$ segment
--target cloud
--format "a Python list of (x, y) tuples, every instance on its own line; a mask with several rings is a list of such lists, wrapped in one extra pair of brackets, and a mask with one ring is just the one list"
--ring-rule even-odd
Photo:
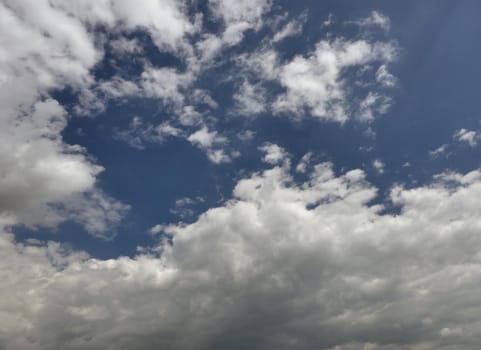
[(222, 40), (230, 45), (236, 44), (243, 38), (243, 34), (246, 30), (253, 29), (258, 29), (262, 24), (262, 17), (271, 7), (271, 0), (244, 0), (240, 1), (234, 0), (209, 0), (210, 7), (215, 16), (223, 21), (225, 26)]
[[(0, 179), (0, 213), (11, 225), (22, 224), (30, 227), (45, 226), (51, 227), (69, 219), (82, 223), (89, 232), (101, 236), (118, 223), (127, 206), (110, 197), (96, 187), (96, 177), (104, 169), (90, 158), (85, 149), (77, 145), (65, 144), (62, 134), (69, 117), (66, 110), (50, 95), (50, 91), (70, 87), (75, 90), (85, 89), (94, 81), (89, 71), (102, 58), (103, 52), (96, 46), (91, 34), (80, 19), (59, 6), (47, 1), (8, 1), (0, 4), (0, 28), (2, 35), (0, 74), (0, 105), (2, 109), (2, 117), (0, 121), (0, 165), (2, 172)], [(87, 208), (98, 208), (95, 213)]]
[[(429, 155), (433, 158), (436, 158), (444, 154), (446, 154), (447, 150), (449, 145), (448, 144), (444, 144), (431, 151), (429, 151)], [(449, 155), (448, 153), (447, 155)]]
[[(369, 122), (388, 111), (392, 103), (386, 88), (392, 88), (396, 83), (395, 77), (388, 71), (388, 64), (397, 58), (397, 46), (390, 42), (359, 40), (349, 40), (339, 37), (332, 40), (320, 40), (313, 51), (304, 55), (297, 55), (287, 61), (282, 61), (278, 52), (268, 44), (251, 53), (242, 55), (236, 59), (243, 76), (249, 76), (249, 86), (241, 85), (236, 95), (237, 99), (243, 98), (248, 106), (256, 106), (255, 110), (261, 111), (269, 108), (273, 113), (299, 117), (310, 116), (322, 120), (343, 123), (350, 119), (356, 119)], [(284, 91), (273, 96), (262, 93), (263, 84), (277, 82)], [(251, 95), (256, 98), (256, 103), (252, 103)], [(369, 71), (378, 66), (374, 72)], [(254, 87), (258, 92), (253, 93)]]
[(290, 159), (288, 153), (281, 147), (275, 144), (270, 143), (266, 143), (260, 147), (259, 146), (259, 150), (260, 150), (265, 153), (265, 154), (262, 160), (266, 163), (271, 164), (278, 164), (284, 162), (282, 161), (287, 161)]
[(133, 148), (144, 149), (148, 143), (162, 143), (171, 137), (178, 137), (182, 136), (182, 131), (179, 129), (174, 127), (167, 122), (163, 122), (156, 126), (149, 123), (144, 123), (141, 117), (137, 116), (134, 116), (131, 121), (127, 129), (123, 130), (116, 130), (114, 136), (115, 139), (125, 142)]
[(378, 69), (376, 73), (376, 80), (382, 85), (386, 87), (391, 87), (395, 86), (397, 81), (395, 77), (390, 73), (389, 73), (388, 69), (386, 65), (381, 65)]
[(379, 159), (375, 159), (372, 164), (372, 165), (377, 173), (380, 175), (384, 173), (385, 169), (385, 164)]
[(305, 173), (307, 169), (307, 168), (310, 164), (313, 154), (312, 152), (308, 152), (303, 156), (299, 162), (296, 167), (296, 172), (301, 173)]
[(254, 85), (249, 82), (246, 79), (241, 85), (239, 89), (234, 93), (233, 98), (235, 102), (235, 112), (242, 115), (249, 116), (253, 116), (266, 111), (267, 106), (266, 99), (266, 92), (263, 86), (258, 85)]
[(478, 287), (481, 276), (479, 220), (481, 185), (481, 172), (439, 174), (429, 185), (415, 188), (393, 187), (389, 198), (399, 209), (399, 214), (381, 214), (383, 206), (370, 204), (378, 190), (366, 182), (362, 170), (352, 170), (337, 176), (328, 162), (315, 165), (306, 182), (296, 185), (286, 165), (266, 170), (239, 181), (234, 190), (234, 198), (220, 207), (209, 209), (190, 225), (162, 225), (161, 230), (172, 236), (173, 244), (162, 240), (154, 253), (141, 254), (134, 258), (121, 257), (102, 261), (71, 251), (57, 243), (32, 241), (26, 244), (15, 243), (7, 232), (0, 233), (1, 266), (0, 309), (0, 346), (11, 349), (149, 349), (153, 347), (175, 349), (292, 349), (380, 349), (399, 350), (409, 348), (436, 349), (476, 349), (479, 343)]
[(277, 98), (274, 105), (274, 110), (278, 112), (289, 112), (301, 116), (307, 113), (320, 119), (344, 123), (350, 116), (350, 107), (347, 101), (348, 91), (342, 74), (344, 69), (360, 67), (376, 62), (389, 62), (395, 58), (395, 49), (391, 44), (381, 43), (371, 43), (363, 40), (353, 41), (344, 41), (339, 39), (333, 42), (323, 40), (318, 43), (314, 52), (306, 57), (302, 56), (297, 56), (291, 61), (280, 67), (279, 80), (282, 86), (286, 89), (285, 93)]
[(384, 30), (385, 31), (389, 31), (390, 29), (391, 23), (390, 18), (381, 13), (377, 11), (372, 11), (370, 15), (367, 17), (357, 21), (355, 23), (363, 27), (369, 27), (376, 26)]
[(103, 25), (110, 29), (116, 28), (123, 29), (127, 31), (133, 31), (141, 29), (145, 30), (149, 33), (157, 47), (162, 51), (166, 51), (178, 52), (186, 49), (185, 36), (196, 31), (195, 25), (191, 22), (186, 14), (186, 5), (184, 1), (166, 0), (140, 0), (135, 7), (128, 1), (117, 1), (113, 2), (105, 1), (88, 0), (78, 4), (59, 0), (52, 1), (56, 9), (64, 10), (66, 14), (78, 19), (87, 25)]
[(222, 163), (229, 162), (230, 158), (224, 151), (224, 150), (218, 147), (227, 144), (227, 139), (223, 136), (218, 135), (217, 131), (211, 131), (205, 126), (188, 136), (187, 140), (201, 149), (207, 152), (208, 159), (212, 162), (217, 164)]
[(458, 130), (452, 135), (454, 139), (459, 142), (463, 142), (467, 143), (470, 147), (475, 147), (477, 144), (478, 140), (480, 136), (476, 131), (468, 130), (463, 128)]
[(144, 94), (148, 97), (161, 99), (164, 103), (173, 105), (176, 107), (182, 107), (185, 99), (183, 91), (191, 84), (194, 78), (193, 72), (181, 73), (172, 68), (148, 68), (142, 73), (141, 80), (142, 78), (141, 84)]
[(282, 41), (287, 38), (301, 34), (304, 25), (307, 19), (307, 11), (298, 18), (290, 21), (286, 24), (278, 31), (275, 34), (272, 40), (275, 43)]

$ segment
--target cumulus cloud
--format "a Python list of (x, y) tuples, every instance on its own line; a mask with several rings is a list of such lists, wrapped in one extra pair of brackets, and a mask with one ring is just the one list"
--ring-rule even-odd
[(307, 57), (297, 56), (291, 61), (280, 67), (279, 81), (286, 90), (285, 94), (279, 96), (275, 102), (274, 109), (279, 112), (288, 112), (303, 116), (307, 111), (313, 116), (321, 119), (344, 122), (350, 117), (350, 107), (347, 101), (348, 91), (342, 74), (344, 69), (349, 67), (354, 68), (377, 62), (392, 61), (395, 57), (395, 48), (390, 44), (376, 42), (372, 43), (363, 40), (355, 41), (349, 41), (337, 40), (333, 42), (322, 40), (317, 44), (314, 52)]
[(225, 27), (222, 40), (231, 45), (238, 43), (243, 37), (244, 32), (249, 29), (258, 29), (262, 24), (262, 17), (271, 7), (271, 0), (244, 0), (240, 1), (234, 0), (209, 0), (210, 7), (215, 16), (223, 20)]
[(469, 146), (474, 147), (476, 146), (480, 137), (480, 135), (475, 131), (462, 128), (462, 129), (457, 130), (453, 135), (453, 137), (456, 141), (460, 142), (464, 142), (468, 144)]
[(227, 143), (227, 139), (225, 137), (218, 134), (217, 131), (211, 131), (205, 126), (188, 136), (187, 140), (201, 149), (207, 152), (208, 159), (212, 162), (217, 164), (222, 163), (229, 162), (230, 158), (221, 147)]
[(372, 163), (372, 165), (375, 170), (378, 174), (383, 174), (385, 170), (385, 165), (383, 161), (379, 159), (375, 159)]
[[(395, 87), (396, 79), (388, 70), (388, 64), (396, 59), (397, 55), (396, 45), (390, 42), (359, 40), (347, 40), (343, 38), (337, 38), (333, 40), (320, 40), (313, 51), (304, 55), (298, 55), (288, 61), (282, 61), (275, 49), (267, 45), (250, 54), (241, 55), (237, 60), (240, 67), (242, 67), (243, 75), (249, 74), (254, 82), (250, 82), (251, 90), (247, 89), (245, 85), (241, 85), (236, 95), (237, 99), (241, 97), (257, 110), (261, 110), (261, 103), (275, 113), (298, 117), (311, 116), (322, 120), (343, 123), (350, 119), (355, 119), (370, 122), (377, 116), (385, 114), (390, 108), (392, 101), (385, 89)], [(259, 92), (265, 82), (276, 82), (284, 89), (282, 93), (272, 96), (253, 91), (254, 86)], [(368, 73), (372, 67), (378, 67), (373, 74)], [(247, 98), (251, 95), (256, 98), (256, 103)], [(361, 86), (365, 89), (356, 89)], [(358, 79), (356, 75), (363, 78)]]
[(71, 17), (78, 19), (83, 23), (97, 25), (104, 25), (111, 29), (119, 27), (128, 31), (132, 31), (140, 29), (147, 30), (151, 36), (158, 48), (163, 51), (167, 50), (175, 52), (185, 49), (186, 43), (184, 39), (186, 35), (197, 30), (196, 26), (191, 22), (186, 14), (186, 4), (184, 1), (166, 0), (140, 0), (134, 7), (129, 1), (114, 1), (116, 2), (90, 0), (74, 3), (61, 0), (55, 0), (50, 2), (57, 8), (62, 10)]
[(67, 111), (48, 94), (53, 89), (59, 89), (69, 86), (75, 89), (82, 89), (93, 81), (89, 70), (101, 59), (102, 53), (95, 45), (90, 34), (79, 19), (71, 16), (67, 12), (47, 1), (7, 1), (0, 4), (0, 28), (2, 39), (0, 70), (0, 104), (2, 108), (2, 117), (0, 121), (0, 163), (2, 170), (0, 178), (0, 214), (8, 218), (11, 224), (23, 224), (33, 227), (40, 225), (51, 226), (70, 218), (74, 207), (82, 207), (79, 202), (94, 207), (103, 201), (112, 205), (107, 211), (99, 210), (95, 226), (84, 209), (76, 213), (78, 221), (84, 222), (89, 231), (100, 233), (103, 223), (111, 222), (112, 210), (124, 208), (122, 203), (113, 204), (112, 199), (95, 188), (96, 176), (104, 169), (92, 161), (81, 146), (65, 144), (61, 134), (68, 121)]
[(265, 153), (265, 154), (262, 160), (266, 163), (271, 164), (278, 164), (289, 160), (289, 156), (287, 152), (281, 147), (275, 144), (270, 143), (266, 143), (260, 147), (259, 146), (259, 150), (260, 150)]
[(296, 167), (296, 172), (301, 173), (305, 173), (307, 169), (310, 164), (313, 154), (312, 152), (308, 152), (303, 156), (299, 162)]
[(376, 80), (381, 84), (386, 87), (392, 87), (396, 85), (396, 79), (388, 70), (387, 66), (383, 64), (378, 69), (376, 73)]
[(171, 236), (172, 244), (162, 240), (155, 252), (103, 261), (70, 251), (57, 243), (32, 241), (25, 244), (16, 243), (6, 231), (0, 235), (0, 247), (2, 258), (0, 297), (1, 311), (0, 346), (11, 349), (148, 349), (155, 347), (174, 349), (293, 349), (440, 349), (476, 349), (479, 343), (478, 286), (481, 278), (479, 201), (475, 200), (481, 195), (481, 172), (439, 174), (430, 185), (415, 188), (393, 187), (389, 198), (399, 209), (398, 215), (382, 213), (382, 205), (370, 205), (378, 190), (366, 182), (362, 170), (352, 170), (337, 176), (328, 162), (314, 165), (306, 182), (296, 185), (286, 165), (266, 170), (239, 181), (234, 190), (234, 198), (222, 206), (208, 210), (190, 225), (163, 225), (157, 229)]
[(260, 85), (255, 85), (250, 83), (249, 81), (245, 80), (237, 91), (233, 97), (236, 105), (235, 112), (242, 115), (248, 116), (252, 116), (256, 115), (265, 111), (267, 106), (266, 99), (266, 93), (264, 88)]

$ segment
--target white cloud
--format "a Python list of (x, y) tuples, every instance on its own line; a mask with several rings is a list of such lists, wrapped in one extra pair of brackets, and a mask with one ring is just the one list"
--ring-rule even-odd
[(249, 116), (253, 116), (263, 112), (266, 110), (266, 100), (264, 87), (260, 85), (252, 85), (249, 81), (245, 80), (240, 87), (236, 92), (233, 97), (235, 102), (235, 112), (242, 115)]
[(381, 115), (386, 113), (390, 109), (392, 102), (391, 98), (387, 96), (377, 93), (369, 92), (367, 96), (360, 102), (359, 107), (359, 111), (358, 118), (362, 121), (370, 122), (374, 120), (377, 115)]
[(385, 166), (384, 162), (383, 162), (379, 159), (375, 159), (372, 164), (372, 165), (377, 173), (379, 174), (383, 174), (385, 170)]
[(464, 142), (468, 144), (469, 146), (474, 147), (476, 146), (480, 137), (480, 136), (476, 131), (468, 130), (463, 128), (458, 130), (453, 134), (453, 138), (459, 142)]
[(194, 44), (199, 53), (199, 62), (200, 66), (209, 66), (212, 62), (215, 56), (219, 54), (224, 48), (233, 46), (241, 42), (244, 37), (245, 32), (249, 30), (259, 30), (264, 24), (262, 17), (271, 7), (271, 0), (208, 0), (210, 10), (214, 17), (222, 22), (224, 26), (221, 33), (204, 33), (199, 41)]
[(256, 134), (253, 130), (248, 130), (250, 129), (246, 130), (245, 130), (239, 133), (237, 136), (241, 141), (249, 141), (255, 138)]
[(397, 81), (395, 77), (389, 72), (387, 66), (385, 65), (381, 65), (378, 69), (376, 73), (376, 80), (382, 85), (386, 87), (391, 87), (395, 86)]
[(312, 152), (308, 152), (303, 156), (296, 167), (296, 172), (303, 173), (305, 173), (307, 169), (307, 168), (310, 164), (313, 153)]
[(125, 142), (134, 148), (143, 149), (150, 143), (162, 143), (171, 137), (178, 137), (182, 136), (182, 131), (167, 122), (163, 122), (156, 126), (150, 123), (145, 123), (140, 116), (134, 116), (131, 121), (127, 129), (123, 130), (116, 130), (114, 134), (114, 138)]
[(391, 23), (390, 18), (381, 13), (377, 11), (372, 11), (370, 15), (367, 17), (357, 21), (355, 23), (361, 26), (368, 27), (373, 26), (377, 26), (386, 31), (390, 30)]
[(270, 143), (266, 143), (260, 147), (258, 148), (263, 152), (265, 152), (263, 159), (264, 162), (270, 164), (277, 164), (282, 163), (286, 161), (289, 161), (289, 154), (281, 147), (275, 144)]
[(192, 143), (197, 145), (202, 148), (211, 148), (215, 144), (221, 144), (226, 143), (227, 139), (223, 136), (219, 136), (216, 131), (209, 131), (207, 127), (202, 127), (202, 128), (190, 135), (187, 139)]
[[(90, 35), (79, 20), (44, 1), (16, 1), (0, 4), (0, 29), (3, 44), (0, 50), (0, 105), (2, 109), (2, 117), (0, 121), (0, 161), (2, 172), (0, 179), (0, 203), (1, 215), (8, 218), (9, 224), (23, 224), (33, 227), (40, 225), (51, 226), (73, 217), (72, 208), (78, 207), (80, 202), (93, 207), (103, 200), (113, 204), (113, 200), (95, 188), (96, 177), (104, 168), (93, 163), (82, 147), (64, 143), (61, 133), (67, 124), (67, 112), (48, 93), (51, 89), (62, 88), (68, 85), (79, 89), (88, 85), (92, 80), (89, 71), (103, 54), (95, 46)], [(75, 214), (77, 221), (83, 222), (87, 229), (97, 234), (101, 234), (100, 224), (93, 226), (91, 218), (83, 209)], [(99, 211), (96, 222), (111, 222), (106, 211)], [(119, 216), (124, 204), (117, 203)]]
[(223, 20), (225, 27), (222, 40), (230, 45), (238, 43), (243, 37), (244, 32), (249, 29), (259, 29), (262, 24), (262, 17), (271, 7), (271, 0), (209, 0), (210, 7), (214, 14), (214, 15)]
[(219, 148), (227, 143), (227, 139), (223, 136), (219, 135), (215, 130), (211, 131), (205, 126), (188, 136), (187, 139), (190, 142), (206, 152), (208, 157), (210, 161), (217, 164), (229, 162), (230, 158), (223, 149)]
[(268, 80), (274, 80), (278, 78), (279, 72), (279, 65), (280, 65), (277, 52), (271, 48), (262, 48), (250, 54), (243, 54), (237, 58), (237, 64), (253, 74), (263, 79)]
[[(388, 111), (391, 105), (391, 99), (386, 92), (379, 89), (393, 86), (395, 79), (388, 71), (387, 65), (397, 58), (397, 48), (393, 43), (376, 41), (372, 42), (364, 40), (349, 41), (341, 38), (330, 40), (321, 40), (316, 46), (315, 50), (307, 55), (297, 55), (293, 59), (282, 62), (274, 49), (268, 46), (262, 47), (253, 53), (242, 55), (237, 58), (237, 63), (241, 70), (243, 76), (248, 75), (251, 80), (250, 85), (261, 91), (262, 84), (273, 81), (279, 83), (285, 89), (285, 93), (280, 93), (272, 99), (260, 93), (255, 93), (258, 103), (254, 105), (259, 110), (268, 108), (275, 113), (281, 113), (294, 117), (311, 116), (324, 120), (343, 123), (349, 119), (356, 117), (363, 121), (372, 121), (376, 116), (384, 114)], [(361, 86), (377, 91), (362, 91), (367, 96), (361, 100), (354, 96), (359, 94), (355, 86)], [(235, 96), (246, 97), (246, 87), (242, 85)], [(374, 75), (370, 76), (367, 67), (379, 65)], [(346, 74), (347, 70), (354, 70), (358, 74)], [(360, 77), (359, 81), (356, 76)]]
[(134, 258), (123, 257), (103, 261), (72, 252), (57, 244), (34, 241), (26, 245), (15, 244), (10, 234), (0, 233), (0, 250), (3, 258), (0, 263), (0, 346), (10, 349), (149, 349), (153, 348), (186, 349), (235, 349), (247, 346), (251, 349), (379, 349), (387, 350), (417, 349), (477, 349), (481, 335), (477, 305), (481, 302), (478, 288), (481, 277), (479, 200), (481, 193), (481, 172), (441, 174), (428, 186), (408, 189), (398, 186), (392, 189), (390, 198), (401, 209), (397, 215), (381, 214), (382, 206), (369, 204), (378, 190), (365, 182), (363, 172), (356, 169), (336, 177), (330, 164), (317, 164), (305, 183), (295, 184), (286, 167), (276, 167), (239, 181), (234, 191), (234, 198), (221, 207), (210, 209), (191, 225), (160, 225), (152, 231), (162, 230), (173, 236), (173, 246), (164, 241), (156, 248), (162, 255), (141, 254)]
[(275, 102), (274, 109), (279, 112), (287, 112), (301, 116), (305, 114), (307, 109), (311, 115), (320, 119), (344, 122), (349, 118), (349, 111), (350, 107), (347, 101), (348, 92), (346, 84), (342, 75), (343, 70), (349, 67), (353, 68), (376, 62), (389, 62), (395, 58), (395, 48), (390, 44), (377, 42), (373, 43), (361, 40), (357, 41), (348, 41), (338, 40), (331, 42), (323, 40), (317, 44), (314, 52), (307, 57), (297, 56), (291, 61), (281, 67), (279, 78), (280, 82), (286, 89), (286, 93), (278, 98)]
[(298, 19), (291, 20), (278, 31), (275, 34), (272, 40), (274, 43), (279, 42), (283, 40), (288, 37), (296, 36), (300, 34), (301, 34), (303, 27), (307, 19), (307, 13), (302, 14)]
[(448, 144), (444, 144), (431, 151), (429, 151), (429, 155), (433, 158), (436, 158), (444, 154), (446, 154), (448, 148)]
[(144, 94), (148, 97), (159, 98), (167, 104), (172, 104), (175, 106), (179, 107), (183, 106), (185, 96), (183, 92), (193, 81), (194, 77), (192, 72), (180, 73), (172, 68), (148, 68), (142, 73), (141, 80), (141, 84)]
[(130, 54), (142, 52), (143, 48), (142, 49), (142, 44), (136, 39), (129, 39), (122, 37), (121, 38), (115, 39), (110, 41), (109, 44), (114, 50), (115, 51), (120, 54)]
[(127, 30), (131, 31), (140, 29), (148, 31), (157, 47), (163, 51), (167, 50), (176, 52), (180, 50), (185, 50), (185, 35), (193, 32), (197, 29), (187, 16), (184, 1), (166, 0), (139, 0), (134, 7), (129, 1), (122, 0), (113, 2), (101, 0), (89, 0), (78, 3), (60, 0), (52, 1), (56, 8), (61, 9), (73, 17), (87, 24), (101, 24), (107, 26), (111, 29), (118, 26), (123, 27)]

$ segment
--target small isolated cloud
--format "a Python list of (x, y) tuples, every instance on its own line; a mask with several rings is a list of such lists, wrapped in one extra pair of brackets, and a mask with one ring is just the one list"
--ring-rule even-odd
[(236, 136), (242, 141), (249, 141), (253, 139), (255, 139), (254, 138), (256, 134), (257, 133), (252, 130), (246, 130), (241, 132)]
[(266, 153), (262, 159), (265, 163), (272, 164), (277, 164), (282, 163), (287, 160), (289, 159), (289, 154), (281, 147), (275, 144), (270, 143), (266, 143), (260, 147), (258, 149)]
[(155, 126), (150, 123), (145, 123), (140, 116), (134, 116), (126, 129), (122, 130), (117, 129), (114, 134), (115, 139), (126, 142), (129, 145), (134, 148), (143, 149), (150, 143), (162, 143), (171, 137), (178, 137), (182, 135), (182, 131), (179, 129), (174, 127), (167, 122), (164, 122), (156, 126)]
[(377, 173), (378, 174), (380, 175), (384, 173), (385, 169), (385, 164), (379, 159), (375, 159), (372, 164), (373, 167)]
[(463, 128), (458, 130), (453, 134), (453, 139), (454, 139), (459, 142), (463, 142), (468, 144), (471, 147), (476, 147), (480, 138), (480, 134), (476, 131), (468, 130)]
[(230, 158), (221, 147), (227, 143), (227, 138), (218, 134), (217, 131), (211, 131), (205, 126), (188, 136), (187, 139), (190, 142), (206, 152), (209, 160), (214, 163), (218, 164), (228, 162), (231, 160)]
[(448, 144), (444, 144), (431, 151), (429, 151), (429, 154), (431, 158), (435, 158), (439, 157), (443, 155), (447, 155), (447, 151), (449, 146)]
[(372, 11), (370, 15), (367, 17), (357, 21), (355, 21), (356, 24), (363, 27), (376, 27), (376, 26), (384, 30), (385, 31), (389, 31), (391, 26), (391, 23), (390, 18), (383, 14), (377, 11)]

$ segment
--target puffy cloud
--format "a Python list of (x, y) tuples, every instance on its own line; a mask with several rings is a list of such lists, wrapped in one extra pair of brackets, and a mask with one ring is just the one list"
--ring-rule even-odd
[[(348, 68), (358, 68), (376, 62), (389, 62), (395, 58), (395, 49), (391, 44), (378, 42), (371, 43), (363, 40), (351, 41), (337, 40), (332, 42), (323, 40), (317, 44), (314, 52), (307, 57), (297, 56), (291, 61), (281, 66), (278, 78), (281, 84), (286, 90), (285, 94), (279, 96), (275, 102), (274, 109), (280, 112), (289, 112), (301, 116), (306, 114), (306, 110), (313, 116), (321, 119), (344, 122), (349, 118), (352, 108), (347, 100), (349, 93), (346, 80), (343, 76), (343, 71)], [(362, 119), (372, 119), (371, 115), (366, 114)], [(367, 101), (372, 102), (373, 98), (369, 98), (371, 96), (377, 96), (371, 93)]]
[(481, 172), (439, 174), (430, 185), (408, 189), (397, 185), (391, 190), (390, 199), (399, 209), (398, 214), (383, 213), (382, 206), (370, 204), (378, 191), (366, 182), (362, 170), (352, 170), (337, 176), (328, 162), (314, 165), (306, 182), (296, 185), (286, 165), (270, 169), (239, 181), (234, 190), (234, 198), (218, 208), (209, 209), (190, 225), (160, 225), (153, 232), (164, 231), (173, 242), (164, 241), (151, 253), (102, 261), (72, 252), (58, 244), (34, 241), (24, 244), (15, 243), (10, 234), (0, 234), (1, 265), (0, 310), (0, 346), (15, 349), (149, 349), (156, 347), (175, 349), (292, 349), (381, 349), (385, 350), (418, 349), (477, 349), (479, 342), (479, 284), (481, 280), (479, 200), (481, 193)]
[(281, 147), (275, 144), (270, 143), (266, 143), (260, 147), (258, 148), (262, 151), (265, 152), (265, 157), (264, 155), (263, 160), (265, 163), (272, 164), (278, 164), (283, 162), (284, 161), (289, 161), (289, 156), (287, 152)]
[(141, 84), (144, 92), (147, 97), (159, 98), (167, 104), (172, 104), (177, 107), (182, 106), (185, 99), (183, 92), (192, 82), (193, 78), (193, 72), (180, 73), (172, 68), (147, 68), (142, 74), (142, 79)]
[[(253, 106), (255, 111), (262, 111), (268, 109), (275, 113), (280, 113), (295, 117), (311, 116), (322, 120), (343, 123), (350, 119), (356, 119), (367, 122), (372, 121), (376, 116), (384, 114), (389, 110), (392, 102), (386, 89), (395, 86), (396, 80), (386, 67), (397, 58), (397, 49), (395, 44), (391, 42), (361, 40), (348, 40), (339, 37), (319, 41), (314, 50), (306, 55), (297, 55), (291, 59), (282, 61), (277, 51), (268, 43), (255, 52), (239, 56), (236, 61), (244, 76), (249, 76), (249, 82), (242, 84), (235, 95), (236, 100), (243, 102), (242, 106)], [(278, 82), (285, 92), (273, 96), (263, 93), (264, 83)]]
[[(76, 90), (84, 89), (92, 83), (91, 68), (102, 58), (102, 50), (95, 45), (92, 35), (78, 17), (72, 16), (61, 8), (48, 1), (6, 1), (0, 4), (0, 28), (2, 39), (0, 51), (0, 105), (3, 109), (0, 124), (0, 216), (8, 218), (9, 225), (22, 224), (34, 227), (39, 225), (52, 226), (70, 218), (84, 224), (88, 231), (100, 235), (112, 227), (106, 227), (111, 223), (117, 223), (126, 206), (117, 202), (95, 187), (96, 176), (104, 169), (92, 161), (84, 149), (77, 145), (68, 145), (63, 141), (61, 133), (67, 124), (68, 116), (64, 108), (50, 96), (50, 90), (69, 86)], [(96, 213), (88, 213), (87, 207), (99, 209)]]
[(396, 79), (388, 70), (387, 66), (385, 65), (381, 65), (378, 69), (376, 73), (376, 80), (382, 85), (386, 87), (392, 87), (396, 85)]
[(262, 86), (258, 85), (252, 85), (249, 81), (245, 80), (241, 85), (240, 89), (233, 96), (236, 106), (235, 112), (247, 116), (252, 116), (264, 112), (266, 108), (267, 103), (266, 102), (265, 90)]
[(296, 167), (296, 172), (303, 173), (305, 173), (311, 161), (312, 156), (313, 154), (312, 152), (308, 152), (303, 156), (299, 162)]
[(210, 65), (214, 57), (220, 53), (224, 48), (233, 46), (242, 41), (245, 32), (249, 30), (259, 30), (264, 24), (262, 17), (271, 7), (271, 0), (243, 0), (239, 1), (227, 0), (208, 0), (209, 8), (214, 18), (222, 23), (223, 27), (221, 33), (203, 33), (200, 40), (194, 44), (199, 53), (199, 63), (202, 66)]
[(142, 0), (138, 2), (133, 7), (131, 2), (123, 0), (114, 2), (103, 0), (99, 1), (93, 0), (82, 1), (81, 3), (76, 3), (60, 0), (51, 1), (55, 7), (63, 10), (72, 17), (77, 18), (84, 23), (89, 24), (97, 25), (101, 24), (110, 28), (116, 28), (120, 27), (127, 31), (132, 31), (140, 29), (147, 30), (150, 34), (159, 49), (173, 51), (184, 50), (185, 43), (184, 38), (186, 34), (194, 32), (196, 28), (186, 15), (186, 2), (182, 1), (168, 0)]
[(211, 131), (205, 126), (188, 136), (187, 140), (201, 149), (207, 152), (208, 159), (212, 162), (217, 164), (221, 163), (230, 162), (230, 157), (226, 154), (224, 150), (218, 147), (227, 144), (227, 139), (223, 136), (219, 135), (215, 130)]
[(454, 139), (460, 142), (464, 142), (468, 144), (469, 146), (474, 147), (476, 146), (480, 136), (476, 131), (470, 130), (468, 130), (463, 128), (456, 131), (453, 136)]
[(290, 21), (286, 24), (278, 31), (275, 34), (272, 40), (274, 43), (279, 42), (285, 39), (286, 38), (299, 35), (302, 31), (304, 25), (307, 19), (307, 12), (305, 12), (298, 18)]
[(379, 159), (375, 159), (372, 164), (372, 165), (377, 173), (379, 174), (383, 174), (385, 170), (385, 165), (383, 161)]
[(271, 7), (271, 0), (244, 0), (240, 1), (234, 0), (209, 0), (210, 7), (215, 16), (223, 20), (225, 27), (222, 40), (231, 45), (238, 43), (243, 38), (243, 34), (246, 30), (259, 28), (262, 24), (262, 17)]

